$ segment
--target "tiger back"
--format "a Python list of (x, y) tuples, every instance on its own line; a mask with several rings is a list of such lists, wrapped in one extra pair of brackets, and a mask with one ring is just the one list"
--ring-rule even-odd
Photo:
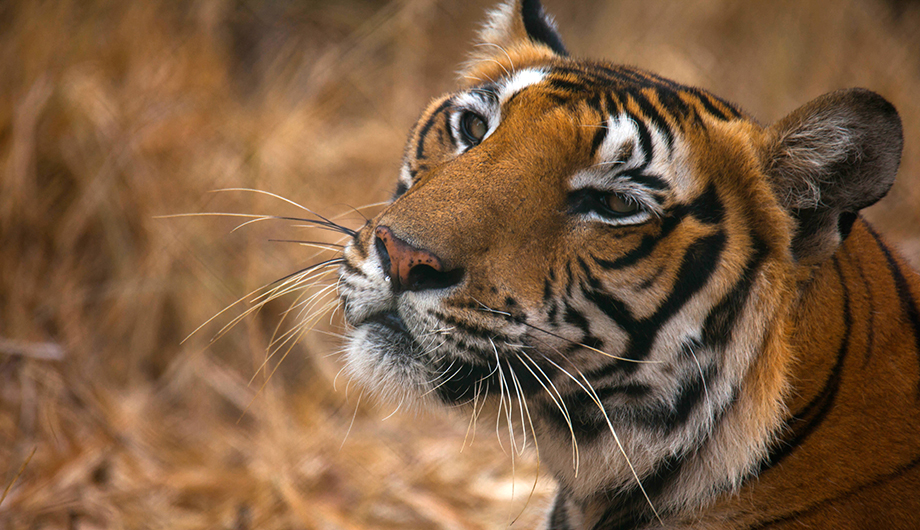
[(920, 278), (857, 213), (885, 196), (894, 181), (902, 148), (901, 124), (894, 107), (880, 96), (863, 89), (840, 90), (818, 98), (766, 128), (733, 105), (709, 93), (637, 69), (569, 57), (552, 21), (535, 0), (500, 5), (487, 21), (458, 91), (432, 101), (411, 132), (393, 201), (357, 233), (345, 249), (338, 287), (349, 329), (346, 359), (350, 374), (384, 399), (421, 406), (445, 406), (504, 419), (510, 433), (532, 439), (539, 458), (559, 483), (557, 497), (546, 521), (550, 529), (716, 528), (916, 528), (920, 512)]

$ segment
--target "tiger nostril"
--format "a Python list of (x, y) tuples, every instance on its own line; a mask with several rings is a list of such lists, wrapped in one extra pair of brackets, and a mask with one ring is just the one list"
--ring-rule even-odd
[(446, 288), (458, 283), (462, 277), (462, 269), (456, 269), (446, 271), (440, 258), (430, 251), (418, 248), (395, 236), (390, 228), (385, 226), (378, 226), (375, 231), (375, 246), (380, 256), (382, 266), (391, 283), (392, 288), (396, 291), (417, 291)]

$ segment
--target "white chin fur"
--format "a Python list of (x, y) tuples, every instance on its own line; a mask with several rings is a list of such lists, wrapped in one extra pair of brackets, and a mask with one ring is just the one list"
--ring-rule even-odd
[(439, 402), (433, 392), (431, 382), (436, 376), (430, 374), (430, 368), (409, 352), (400, 351), (400, 345), (388, 339), (372, 325), (363, 325), (352, 331), (345, 350), (346, 374), (369, 391), (380, 401), (397, 405), (404, 410), (436, 407)]

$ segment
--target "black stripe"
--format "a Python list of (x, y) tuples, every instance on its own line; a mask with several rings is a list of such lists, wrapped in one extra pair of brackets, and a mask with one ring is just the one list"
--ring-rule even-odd
[(600, 97), (600, 94), (596, 92), (592, 92), (591, 96), (586, 102), (589, 107), (590, 108), (602, 116), (604, 114)]
[(678, 125), (681, 119), (685, 119), (690, 115), (688, 106), (680, 97), (678, 92), (670, 88), (660, 88), (656, 93), (660, 105), (677, 118)]
[(713, 101), (708, 94), (697, 88), (693, 87), (685, 88), (688, 93), (695, 95), (697, 99), (710, 114), (722, 121), (728, 121), (729, 117), (720, 109), (714, 105)]
[(714, 185), (710, 185), (706, 191), (689, 204), (676, 207), (664, 217), (658, 235), (645, 235), (637, 247), (616, 259), (612, 261), (600, 258), (594, 258), (595, 262), (601, 267), (608, 270), (616, 270), (631, 266), (650, 255), (654, 250), (658, 242), (668, 236), (680, 223), (686, 215), (691, 215), (700, 221), (709, 224), (720, 224), (724, 218), (724, 207), (719, 199)]
[(669, 189), (669, 187), (664, 179), (655, 175), (645, 174), (636, 174), (628, 173), (627, 176), (632, 181), (654, 190), (664, 190)]
[[(457, 358), (432, 360), (434, 371), (444, 374), (443, 378), (433, 383), (438, 387), (435, 391), (442, 402), (452, 405), (465, 403), (474, 400), (477, 388), (483, 396), (496, 395), (503, 390), (499, 381), (504, 378), (506, 391), (510, 391), (513, 397), (517, 396), (519, 386), (525, 397), (546, 391), (537, 376), (540, 372), (528, 367), (519, 358), (501, 358), (500, 366), (497, 371), (493, 363), (475, 364)], [(549, 377), (553, 377), (555, 370), (552, 366), (537, 362), (538, 367)], [(489, 352), (493, 357), (495, 352)], [(515, 373), (513, 378), (511, 372)]]
[(725, 213), (724, 206), (719, 197), (714, 184), (710, 184), (704, 193), (687, 206), (687, 212), (701, 222), (714, 225), (719, 224), (723, 222)]
[[(345, 260), (340, 264), (340, 268), (350, 273), (351, 274), (365, 278), (367, 277), (364, 272), (350, 263), (349, 261)], [(360, 248), (360, 244), (355, 246), (356, 249)]]
[(395, 200), (404, 194), (408, 190), (408, 186), (404, 182), (400, 181), (397, 184), (396, 189), (391, 200)]
[(646, 117), (650, 121), (651, 121), (664, 137), (665, 141), (665, 148), (670, 151), (673, 141), (673, 133), (671, 127), (664, 118), (652, 105), (645, 95), (638, 91), (631, 91), (630, 93), (640, 110)]
[(761, 472), (777, 465), (803, 443), (823, 422), (834, 405), (841, 381), (843, 367), (849, 348), (852, 319), (850, 306), (849, 293), (844, 280), (838, 259), (835, 255), (832, 259), (842, 291), (843, 301), (843, 318), (844, 334), (837, 352), (836, 361), (820, 393), (814, 397), (811, 401), (785, 421), (786, 430), (792, 433), (790, 437), (780, 440), (760, 466)]
[[(623, 302), (608, 294), (591, 289), (584, 289), (585, 297), (593, 303), (609, 318), (629, 334), (624, 356), (634, 360), (644, 359), (648, 354), (660, 328), (689, 301), (692, 296), (705, 286), (715, 270), (719, 262), (727, 240), (725, 233), (720, 231), (697, 240), (688, 247), (682, 258), (673, 290), (654, 314), (643, 320), (635, 320)], [(626, 362), (614, 362), (589, 373), (588, 380), (596, 380), (621, 370), (628, 373), (638, 368), (639, 364)]]
[(767, 245), (759, 238), (752, 236), (754, 251), (747, 263), (738, 282), (734, 285), (731, 291), (715, 306), (711, 309), (704, 322), (702, 333), (702, 341), (706, 346), (721, 347), (729, 342), (737, 320), (748, 299), (754, 279), (769, 251)]
[(434, 110), (420, 130), (416, 152), (416, 159), (420, 159), (424, 158), (424, 145), (425, 139), (429, 131), (434, 124), (435, 121), (446, 108), (452, 104), (452, 99), (448, 99), (443, 102)]
[[(590, 444), (609, 431), (607, 420), (597, 402), (606, 405), (608, 399), (616, 396), (636, 401), (646, 398), (653, 392), (651, 387), (641, 383), (623, 383), (593, 389), (593, 394), (582, 388), (560, 397), (571, 422), (571, 427), (579, 444)], [(567, 432), (570, 425), (556, 404), (546, 403), (542, 411), (542, 417), (551, 421), (557, 430)], [(606, 411), (614, 424), (629, 420), (644, 425), (647, 418), (640, 418), (635, 404), (631, 404), (627, 410)]]
[(446, 130), (450, 143), (455, 147), (459, 146), (458, 145), (449, 119), (444, 119), (444, 129)]
[[(619, 115), (622, 111), (622, 104), (618, 97), (614, 94), (610, 92), (604, 92), (604, 101), (606, 105), (606, 114), (610, 116)], [(605, 124), (606, 126), (606, 119)]]
[(866, 349), (863, 360), (862, 369), (867, 368), (875, 350), (875, 341), (876, 321), (875, 317), (877, 312), (875, 300), (869, 287), (869, 283), (864, 270), (862, 260), (853, 258), (848, 249), (845, 249), (850, 262), (854, 264), (860, 277), (861, 283), (866, 288), (866, 298), (869, 308), (868, 336)]
[(637, 172), (641, 172), (650, 164), (653, 157), (653, 146), (650, 132), (644, 121), (639, 119), (632, 115), (629, 116), (636, 122), (639, 136), (640, 147), (644, 153), (644, 159), (641, 165), (636, 170)]
[(587, 91), (587, 87), (583, 82), (577, 81), (571, 81), (557, 77), (550, 77), (546, 82), (547, 86), (563, 91), (567, 92), (582, 93)]
[(544, 306), (548, 303), (552, 297), (552, 284), (549, 278), (544, 278), (544, 282), (542, 299)]
[(494, 341), (502, 341), (513, 342), (513, 339), (499, 332), (487, 327), (480, 326), (476, 324), (435, 310), (429, 312), (443, 322), (458, 329), (468, 335), (477, 338), (487, 341), (491, 339)]
[(606, 125), (598, 127), (593, 137), (590, 154), (592, 158), (596, 155), (598, 149), (605, 138), (607, 133), (607, 129)]
[(645, 496), (647, 493), (653, 504), (659, 498), (667, 486), (680, 475), (686, 455), (678, 454), (669, 457), (658, 464), (653, 472), (646, 476), (642, 477), (642, 485), (646, 494), (637, 485), (624, 492), (611, 492), (609, 505), (591, 530), (633, 530), (641, 527), (653, 521), (655, 516)]
[[(653, 406), (632, 408), (626, 411), (624, 420), (631, 421), (648, 429), (655, 429), (662, 437), (670, 434), (676, 429), (685, 425), (689, 419), (692, 413), (703, 400), (706, 394), (706, 381), (712, 381), (718, 376), (718, 369), (714, 366), (710, 366), (703, 369), (701, 374), (695, 370), (687, 377), (681, 381), (677, 390), (674, 394), (674, 402), (657, 402)], [(686, 348), (680, 355), (688, 357), (692, 354)]]
[[(914, 352), (920, 362), (920, 312), (912, 295), (909, 284), (900, 266), (890, 250), (882, 239), (869, 224), (864, 223), (868, 230), (875, 240), (885, 256), (889, 270), (892, 274), (903, 313), (907, 319), (907, 324), (913, 334), (914, 342)], [(916, 394), (917, 399), (920, 399), (920, 384), (919, 382)]]

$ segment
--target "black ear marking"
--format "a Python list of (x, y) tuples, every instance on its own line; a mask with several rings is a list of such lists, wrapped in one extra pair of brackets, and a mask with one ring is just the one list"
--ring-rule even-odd
[(558, 33), (555, 28), (551, 18), (546, 15), (542, 6), (539, 0), (523, 0), (521, 3), (521, 15), (523, 24), (528, 37), (533, 41), (546, 45), (556, 53), (562, 56), (568, 56), (568, 53)]

